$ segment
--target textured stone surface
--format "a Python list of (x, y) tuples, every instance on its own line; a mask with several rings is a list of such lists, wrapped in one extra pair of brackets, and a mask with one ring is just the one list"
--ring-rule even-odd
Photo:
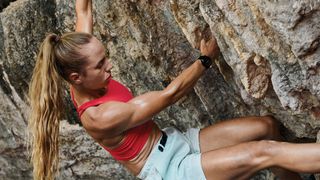
[(71, 125), (65, 120), (61, 122), (61, 148), (60, 155), (61, 159), (60, 168), (60, 175), (58, 179), (64, 180), (65, 179), (75, 179), (73, 180), (82, 179), (134, 179), (134, 177), (127, 172), (121, 165), (114, 160), (112, 158), (108, 153), (94, 142), (93, 139), (86, 134), (83, 128), (78, 125)]
[(31, 174), (31, 168), (27, 161), (26, 144), (26, 123), (25, 119), (20, 111), (12, 100), (6, 95), (1, 87), (0, 88), (0, 135), (0, 179), (25, 179), (30, 178)]
[(10, 2), (13, 2), (15, 0), (1, 0), (0, 5), (0, 12), (10, 4)]
[[(200, 2), (200, 9), (206, 22), (207, 22), (218, 39), (225, 61), (232, 69), (234, 73), (234, 80), (240, 90), (242, 99), (249, 104), (262, 113), (266, 110), (274, 114), (288, 128), (298, 137), (315, 137), (318, 128), (319, 112), (319, 75), (318, 71), (319, 53), (318, 43), (319, 39), (319, 21), (316, 17), (319, 12), (319, 1), (302, 2), (298, 1), (225, 1), (216, 0), (215, 2), (204, 0)], [(306, 34), (307, 38), (301, 35)]]
[[(316, 0), (295, 1), (255, 0), (195, 0), (145, 1), (130, 0), (108, 1), (94, 0), (95, 35), (103, 41), (109, 53), (111, 61), (114, 65), (113, 76), (125, 84), (137, 95), (147, 91), (163, 89), (170, 82), (199, 55), (198, 48), (201, 37), (215, 34), (222, 53), (215, 61), (215, 65), (200, 79), (193, 92), (155, 117), (155, 121), (162, 127), (174, 125), (182, 129), (190, 127), (202, 127), (220, 120), (239, 116), (272, 114), (280, 120), (286, 128), (282, 133), (291, 140), (302, 141), (298, 138), (310, 138), (315, 139), (320, 126), (320, 94), (319, 71), (320, 11), (320, 2)], [(27, 160), (25, 137), (27, 111), (26, 96), (27, 89), (38, 47), (47, 32), (63, 33), (74, 30), (74, 5), (72, 1), (54, 0), (20, 0), (12, 3), (0, 13), (0, 103), (0, 179), (31, 179), (31, 169)], [(61, 171), (58, 179), (135, 179), (89, 138), (81, 127), (61, 121)], [(254, 179), (274, 179), (268, 171), (258, 174)], [(10, 1), (1, 1), (0, 8), (5, 4)]]

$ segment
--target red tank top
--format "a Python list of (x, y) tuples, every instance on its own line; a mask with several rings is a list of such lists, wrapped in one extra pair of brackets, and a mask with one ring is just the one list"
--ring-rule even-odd
[[(143, 124), (130, 129), (126, 131), (124, 139), (118, 147), (111, 149), (101, 145), (104, 149), (108, 151), (116, 160), (120, 160), (127, 161), (132, 159), (137, 156), (147, 141), (155, 123), (151, 120)], [(117, 101), (126, 102), (133, 98), (131, 92), (124, 86), (115, 80), (111, 79), (108, 85), (107, 89), (107, 93), (101, 97), (87, 102), (78, 107), (74, 99), (73, 93), (71, 89), (71, 96), (74, 104), (77, 110), (79, 117), (80, 117), (86, 109), (92, 106), (97, 106), (108, 101)]]

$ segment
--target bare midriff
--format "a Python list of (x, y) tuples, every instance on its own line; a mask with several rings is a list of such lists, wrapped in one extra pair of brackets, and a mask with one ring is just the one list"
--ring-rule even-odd
[[(118, 160), (119, 164), (120, 163), (136, 176), (137, 175), (139, 174), (151, 152), (153, 148), (157, 143), (162, 135), (161, 131), (157, 125), (154, 125), (154, 126), (149, 136), (147, 141), (141, 150), (136, 157), (132, 159), (127, 161), (124, 161)], [(110, 139), (106, 139), (99, 142), (96, 138), (96, 141), (100, 144), (106, 146), (109, 148), (115, 148), (121, 144), (125, 138), (125, 136), (121, 135)], [(110, 145), (114, 143), (114, 146)]]
[[(122, 164), (125, 167), (133, 174), (136, 176), (138, 175), (146, 162), (153, 148), (157, 143), (162, 135), (161, 131), (157, 125), (155, 124), (153, 127), (147, 140), (140, 152), (137, 155), (137, 156), (130, 160), (126, 161), (118, 160), (118, 162)], [(123, 142), (126, 137), (124, 134), (111, 138), (100, 140), (96, 139), (94, 133), (86, 128), (85, 128), (90, 136), (97, 142), (101, 145), (107, 147), (111, 149), (117, 148)], [(86, 123), (83, 121), (83, 126), (86, 127)]]
[(155, 125), (152, 130), (148, 139), (146, 143), (138, 155), (134, 158), (128, 161), (117, 161), (125, 166), (128, 170), (132, 172), (135, 176), (139, 174), (151, 152), (153, 148), (160, 138), (162, 134), (160, 129)]

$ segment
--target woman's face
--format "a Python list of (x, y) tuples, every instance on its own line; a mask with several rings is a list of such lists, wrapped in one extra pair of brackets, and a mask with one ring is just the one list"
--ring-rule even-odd
[(111, 77), (111, 72), (112, 66), (106, 56), (104, 47), (100, 41), (94, 37), (93, 37), (89, 43), (81, 47), (80, 53), (86, 56), (87, 58), (87, 63), (84, 68), (84, 73), (81, 74), (81, 83), (84, 88), (92, 90), (96, 90), (98, 89), (105, 88)]

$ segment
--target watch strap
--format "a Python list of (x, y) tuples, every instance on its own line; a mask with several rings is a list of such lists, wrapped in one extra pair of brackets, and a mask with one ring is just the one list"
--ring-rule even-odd
[(204, 55), (201, 56), (198, 58), (201, 62), (203, 66), (207, 69), (211, 67), (212, 63), (212, 61), (210, 57), (206, 56), (202, 56)]

